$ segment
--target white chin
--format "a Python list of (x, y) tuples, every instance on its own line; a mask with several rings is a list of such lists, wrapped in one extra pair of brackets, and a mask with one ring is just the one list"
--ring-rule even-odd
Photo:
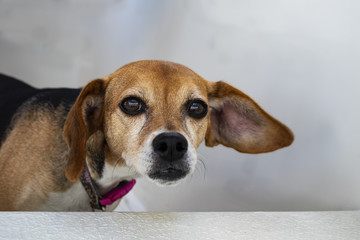
[(176, 186), (186, 179), (186, 177), (184, 177), (184, 178), (172, 181), (159, 179), (153, 179), (147, 176), (147, 179), (156, 184), (157, 186), (162, 187), (172, 187)]

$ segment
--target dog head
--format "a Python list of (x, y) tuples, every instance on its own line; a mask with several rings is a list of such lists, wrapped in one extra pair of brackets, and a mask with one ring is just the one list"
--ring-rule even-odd
[(179, 64), (162, 61), (140, 61), (126, 65), (115, 72), (102, 79), (94, 80), (84, 87), (66, 120), (64, 131), (64, 137), (70, 149), (70, 157), (66, 171), (66, 175), (70, 181), (77, 181), (84, 166), (87, 150), (86, 146), (91, 136), (102, 136), (101, 149), (104, 153), (106, 163), (114, 165), (120, 161), (122, 165), (135, 169), (138, 173), (160, 184), (175, 184), (193, 172), (197, 159), (196, 149), (204, 139), (206, 145), (211, 147), (221, 144), (245, 153), (258, 153), (269, 152), (290, 145), (293, 140), (293, 134), (287, 127), (269, 115), (250, 98), (239, 90), (223, 82), (208, 82), (191, 70)]

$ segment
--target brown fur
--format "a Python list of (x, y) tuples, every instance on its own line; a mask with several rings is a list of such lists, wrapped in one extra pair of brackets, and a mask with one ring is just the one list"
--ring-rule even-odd
[(63, 134), (64, 138), (70, 149), (70, 157), (66, 169), (66, 175), (69, 180), (75, 183), (79, 178), (85, 162), (86, 152), (86, 143), (89, 137), (98, 130), (102, 130), (103, 112), (103, 97), (105, 93), (105, 82), (99, 79), (93, 81), (84, 88), (78, 98), (75, 104), (72, 108), (66, 121)]
[[(53, 111), (45, 109), (36, 109), (36, 114), (23, 113), (19, 118), (0, 149), (0, 184), (1, 188), (0, 209), (11, 210), (35, 210), (44, 203), (51, 192), (64, 191), (79, 179), (86, 160), (88, 161), (93, 178), (99, 179), (102, 174), (94, 170), (102, 167), (101, 158), (112, 166), (125, 166), (130, 163), (136, 170), (142, 167), (137, 155), (151, 134), (158, 130), (178, 132), (189, 137), (190, 144), (196, 148), (205, 139), (206, 145), (211, 147), (220, 144), (233, 148), (241, 152), (252, 153), (268, 152), (290, 145), (293, 140), (293, 135), (287, 127), (269, 115), (244, 93), (223, 82), (212, 83), (205, 80), (191, 70), (179, 64), (162, 61), (141, 61), (126, 65), (115, 72), (101, 79), (94, 80), (84, 87), (67, 116), (63, 129), (64, 115), (61, 107)], [(136, 96), (144, 100), (148, 107), (147, 113), (137, 116), (128, 116), (120, 110), (119, 103), (127, 96)], [(184, 106), (188, 99), (203, 99), (209, 106), (209, 113), (203, 119), (195, 119), (188, 116)], [(228, 119), (223, 117), (226, 116), (235, 117)], [(90, 160), (98, 158), (98, 162)]]
[[(9, 210), (14, 210), (18, 209), (27, 210), (32, 210), (37, 206), (45, 202), (50, 192), (57, 191), (64, 191), (68, 186), (64, 171), (57, 170), (65, 168), (67, 156), (67, 147), (61, 136), (62, 130), (61, 125), (64, 120), (61, 107), (53, 111), (39, 105), (38, 107), (22, 113), (14, 125), (14, 128), (8, 135), (0, 150), (0, 181), (1, 185), (0, 204), (0, 209)], [(37, 114), (32, 114), (33, 110)], [(36, 144), (29, 144), (31, 142)]]

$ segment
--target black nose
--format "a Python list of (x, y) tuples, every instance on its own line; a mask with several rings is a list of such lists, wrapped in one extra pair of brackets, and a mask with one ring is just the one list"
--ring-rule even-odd
[(174, 132), (170, 132), (168, 133), (164, 133), (160, 134), (154, 139), (152, 144), (154, 149), (154, 152), (158, 154), (161, 159), (171, 162), (174, 161), (181, 159), (187, 151), (188, 145), (187, 141), (184, 136), (178, 133)]

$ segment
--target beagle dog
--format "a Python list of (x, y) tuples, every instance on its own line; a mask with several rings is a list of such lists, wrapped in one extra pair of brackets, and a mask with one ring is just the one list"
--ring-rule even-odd
[(133, 186), (137, 177), (143, 176), (159, 185), (176, 185), (193, 172), (197, 161), (196, 148), (205, 140), (205, 145), (211, 147), (221, 144), (244, 153), (261, 153), (273, 151), (290, 145), (294, 138), (292, 132), (284, 125), (267, 113), (246, 94), (224, 82), (209, 82), (185, 66), (171, 62), (146, 60), (128, 64), (102, 79), (93, 80), (81, 89), (36, 89), (22, 82), (4, 75), (0, 75), (0, 135), (1, 139), (0, 152), (0, 210), (61, 211), (78, 211), (113, 210), (122, 198)]

